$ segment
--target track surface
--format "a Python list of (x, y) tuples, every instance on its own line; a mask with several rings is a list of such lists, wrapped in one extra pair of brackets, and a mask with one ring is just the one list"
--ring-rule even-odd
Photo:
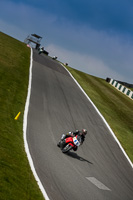
[[(133, 171), (127, 160), (119, 148), (117, 144), (102, 120), (85, 96), (64, 68), (55, 61), (44, 55), (38, 55), (36, 51), (34, 51), (33, 56), (32, 85), (27, 128), (27, 138), (30, 151), (36, 171), (50, 199), (51, 200), (120, 200), (129, 200), (133, 199)], [(61, 135), (69, 131), (84, 128), (88, 129), (88, 134), (84, 143), (78, 150), (77, 152), (72, 152), (67, 155), (63, 154), (56, 145)]]

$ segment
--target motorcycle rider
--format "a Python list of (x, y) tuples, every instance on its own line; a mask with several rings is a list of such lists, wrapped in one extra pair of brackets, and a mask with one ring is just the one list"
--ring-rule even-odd
[[(77, 130), (73, 132), (69, 132), (65, 134), (62, 135), (61, 139), (58, 143), (57, 146), (60, 147), (60, 145), (64, 139), (66, 139), (68, 137), (72, 137), (79, 136), (81, 139), (81, 145), (82, 145), (85, 139), (85, 135), (87, 134), (87, 130), (85, 129), (80, 130), (82, 131)], [(77, 149), (78, 148), (74, 149), (76, 152)]]
[(39, 50), (39, 54), (43, 53), (44, 49), (44, 47), (41, 47)]

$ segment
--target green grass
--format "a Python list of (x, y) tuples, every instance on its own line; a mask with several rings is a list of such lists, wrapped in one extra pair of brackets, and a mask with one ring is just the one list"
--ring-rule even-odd
[[(27, 91), (29, 75), (30, 57), (30, 50), (25, 44), (10, 37), (0, 32), (0, 200), (31, 200), (35, 199), (40, 200), (44, 199), (36, 182), (30, 168), (25, 151), (24, 147), (23, 134), (23, 116), (26, 98), (27, 96)], [(18, 120), (14, 120), (14, 117), (19, 113), (17, 112), (22, 112)]]
[(110, 85), (104, 80), (84, 73), (74, 69), (67, 67), (67, 68), (79, 83), (84, 90), (93, 102), (104, 117), (117, 137), (123, 147), (131, 160), (133, 163), (133, 100), (130, 99), (123, 94), (118, 91)]

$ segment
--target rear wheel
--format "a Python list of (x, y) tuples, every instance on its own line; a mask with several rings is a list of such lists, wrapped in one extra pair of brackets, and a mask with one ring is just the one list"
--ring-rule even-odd
[(66, 153), (70, 151), (73, 147), (71, 145), (67, 144), (62, 150), (63, 153)]

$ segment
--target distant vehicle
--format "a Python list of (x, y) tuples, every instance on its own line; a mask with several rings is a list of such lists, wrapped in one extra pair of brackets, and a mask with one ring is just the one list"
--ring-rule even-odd
[(40, 47), (42, 48), (39, 48), (39, 54), (43, 53), (47, 55), (49, 54), (45, 49), (44, 51), (44, 47)]
[(52, 59), (55, 60), (58, 58), (55, 56), (53, 56)]

